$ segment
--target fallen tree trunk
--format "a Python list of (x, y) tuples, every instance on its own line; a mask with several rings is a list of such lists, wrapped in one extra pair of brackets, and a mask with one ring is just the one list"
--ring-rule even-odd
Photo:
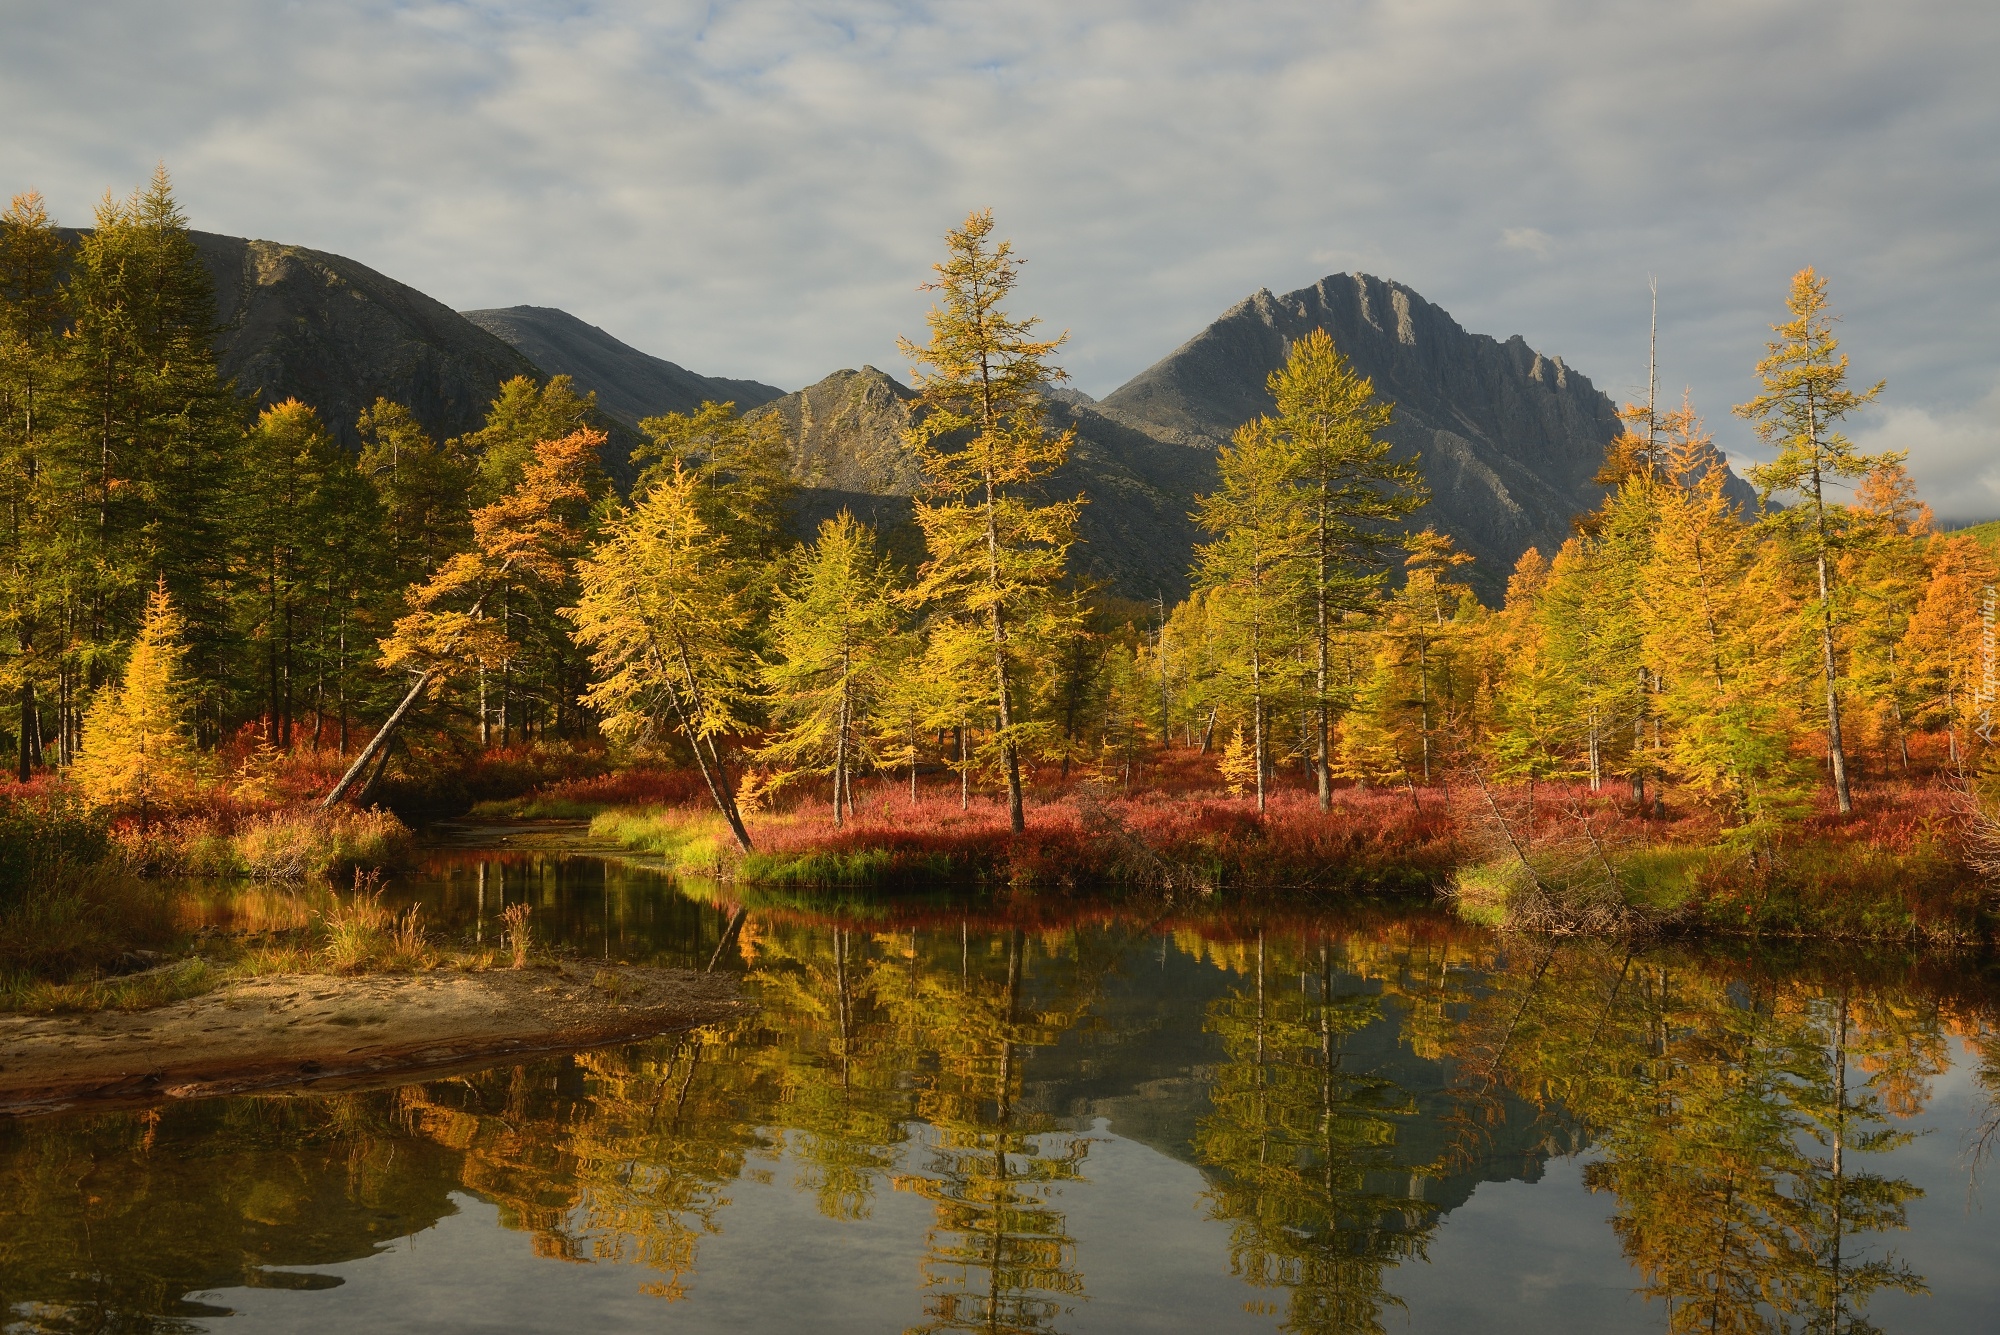
[(379, 729), (336, 785), (321, 802), (321, 810), (330, 810), (349, 790), (368, 765), (388, 743), (398, 725), (420, 696), (434, 676), (434, 671), (427, 669), (418, 676), (410, 691)]

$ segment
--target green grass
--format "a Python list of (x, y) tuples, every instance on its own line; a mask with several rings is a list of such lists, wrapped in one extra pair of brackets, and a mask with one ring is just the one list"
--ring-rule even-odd
[(213, 966), (208, 960), (196, 956), (134, 976), (85, 979), (68, 982), (48, 981), (23, 971), (0, 974), (0, 1012), (53, 1013), (143, 1009), (203, 995), (226, 981), (227, 973)]
[(1636, 908), (1662, 913), (1674, 913), (1686, 903), (1703, 873), (1736, 859), (1726, 851), (1676, 845), (1660, 845), (1626, 850), (1615, 857), (1616, 870), (1628, 902)]
[(1948, 536), (1967, 535), (1973, 537), (1987, 547), (2000, 550), (2000, 520), (1994, 520), (1960, 529), (1952, 530)]
[(747, 884), (777, 887), (880, 887), (898, 870), (893, 854), (884, 849), (865, 848), (851, 850), (778, 853), (754, 853), (745, 857), (738, 870), (739, 878)]
[(591, 836), (608, 840), (630, 850), (657, 855), (672, 869), (698, 875), (709, 874), (732, 859), (731, 840), (726, 824), (718, 814), (696, 814), (674, 809), (641, 810), (622, 808), (601, 812), (591, 821)]

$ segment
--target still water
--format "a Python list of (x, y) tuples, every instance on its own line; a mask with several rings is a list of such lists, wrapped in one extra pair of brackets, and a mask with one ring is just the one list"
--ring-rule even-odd
[[(1375, 1331), (1979, 1331), (2000, 1326), (2000, 1228), (1979, 1153), (2000, 1093), (2000, 973), (1987, 960), (1883, 953), (1769, 954), (1503, 941), (1426, 913), (1132, 911), (1086, 901), (941, 899), (892, 905), (756, 902), (720, 966), (739, 970), (757, 1011), (720, 1027), (387, 1090), (257, 1097), (0, 1123), (0, 1306), (10, 1330), (890, 1332)], [(491, 941), (502, 905), (527, 901), (541, 935), (587, 957), (705, 966), (734, 906), (638, 867), (578, 856), (455, 852), (390, 892), (423, 905), (433, 931)]]

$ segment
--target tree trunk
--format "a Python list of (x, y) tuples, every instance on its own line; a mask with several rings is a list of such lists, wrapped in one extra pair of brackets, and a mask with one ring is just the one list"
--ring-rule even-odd
[(833, 781), (833, 813), (835, 829), (843, 827), (843, 792), (845, 776), (849, 704), (849, 689), (844, 677), (841, 699), (838, 712)]
[(1331, 780), (1328, 750), (1330, 725), (1328, 696), (1329, 638), (1330, 633), (1326, 589), (1328, 570), (1328, 539), (1324, 497), (1319, 513), (1317, 567), (1318, 578), (1315, 592), (1316, 644), (1314, 727), (1312, 765), (1316, 781), (1319, 807), (1322, 812), (1330, 811), (1331, 803)]
[(33, 740), (39, 731), (37, 713), (32, 682), (24, 680), (21, 687), (19, 700), (20, 710), (18, 733), (18, 755), (17, 778), (22, 785), (28, 783), (31, 777), (31, 762), (33, 758)]
[(1850, 814), (1853, 808), (1843, 744), (1837, 686), (1837, 669), (1832, 606), (1826, 556), (1823, 549), (1817, 562), (1822, 608), (1822, 642), (1828, 725), (1828, 749), (1839, 814)]
[(421, 695), (434, 676), (434, 671), (427, 669), (419, 674), (410, 690), (334, 787), (321, 802), (321, 810), (329, 810), (345, 795), (365, 767), (387, 743), (402, 720)]
[(1260, 814), (1266, 811), (1265, 713), (1261, 682), (1261, 657), (1253, 642), (1252, 657), (1253, 683), (1253, 759), (1256, 771), (1256, 792), (1257, 808)]

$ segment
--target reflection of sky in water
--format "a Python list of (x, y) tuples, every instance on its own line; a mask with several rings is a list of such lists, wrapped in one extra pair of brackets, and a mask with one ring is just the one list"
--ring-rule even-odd
[[(459, 1213), (371, 1258), (318, 1270), (344, 1280), (338, 1289), (313, 1292), (237, 1288), (214, 1298), (237, 1313), (213, 1324), (217, 1332), (422, 1330), (669, 1330), (677, 1332), (881, 1332), (918, 1323), (921, 1294), (911, 1271), (932, 1211), (913, 1194), (882, 1192), (866, 1220), (829, 1221), (794, 1184), (800, 1165), (790, 1154), (733, 1185), (721, 1233), (705, 1238), (689, 1300), (667, 1309), (637, 1290), (645, 1271), (528, 1257), (521, 1235), (501, 1228), (493, 1205), (455, 1193)], [(1522, 1333), (1652, 1331), (1665, 1328), (1663, 1307), (1642, 1301), (1606, 1220), (1612, 1202), (1583, 1188), (1580, 1169), (1589, 1154), (1553, 1161), (1539, 1182), (1487, 1182), (1449, 1216), (1431, 1244), (1429, 1262), (1391, 1271), (1389, 1287), (1407, 1306), (1382, 1314), (1388, 1331)], [(1227, 1273), (1228, 1228), (1199, 1207), (1205, 1181), (1196, 1169), (1105, 1130), (1101, 1120), (1093, 1131), (1086, 1183), (1066, 1187), (1060, 1196), (1090, 1295), (1058, 1320), (1068, 1332), (1270, 1331), (1280, 1318), (1251, 1311), (1259, 1298)], [(1897, 1154), (1897, 1170), (1934, 1187), (1910, 1212), (1911, 1230), (1894, 1238), (1898, 1252), (1919, 1256), (1933, 1296), (1879, 1295), (1868, 1315), (1883, 1331), (1975, 1332), (1991, 1319), (2000, 1236), (1975, 1201), (1968, 1214), (1960, 1132), (1976, 1110), (1977, 1097), (1962, 1067), (1941, 1078), (1932, 1108), (1909, 1124), (1934, 1130)]]
[[(438, 1330), (559, 1329), (712, 1332), (883, 1332), (917, 1325), (923, 1317), (915, 1262), (933, 1211), (910, 1193), (882, 1192), (868, 1219), (836, 1222), (817, 1213), (810, 1195), (791, 1186), (800, 1165), (789, 1156), (768, 1168), (768, 1181), (749, 1177), (732, 1187), (721, 1233), (703, 1240), (700, 1269), (687, 1301), (668, 1308), (637, 1291), (643, 1270), (527, 1259), (522, 1238), (499, 1229), (493, 1207), (459, 1195), (460, 1214), (372, 1259), (324, 1269), (345, 1279), (340, 1289), (312, 1293), (238, 1289), (219, 1298), (239, 1315), (214, 1323), (221, 1332), (421, 1328)], [(1244, 1312), (1246, 1290), (1226, 1273), (1227, 1227), (1206, 1218), (1197, 1205), (1204, 1183), (1198, 1171), (1133, 1142), (1097, 1131), (1089, 1157), (1088, 1184), (1069, 1184), (1060, 1195), (1090, 1295), (1056, 1320), (1061, 1331), (1268, 1331), (1273, 1321)]]
[[(144, 1275), (209, 1275), (196, 1299), (234, 1310), (214, 1330), (450, 1330), (899, 1331), (948, 1315), (980, 1329), (988, 1272), (938, 1260), (970, 1235), (945, 1223), (952, 1210), (989, 1199), (997, 1072), (1014, 1073), (1007, 1111), (1020, 1238), (1054, 1240), (1016, 1290), (1023, 1329), (1071, 1332), (1335, 1330), (1356, 1293), (1388, 1331), (1622, 1331), (1666, 1328), (1610, 1222), (1620, 1198), (1583, 1186), (1603, 1147), (1568, 1155), (1579, 1129), (1561, 1108), (1539, 1115), (1515, 1093), (1469, 1076), (1497, 1047), (1511, 1067), (1563, 1041), (1528, 1017), (1560, 1010), (1532, 955), (1495, 956), (1491, 942), (1456, 926), (1395, 930), (1294, 917), (1262, 936), (1239, 921), (1160, 923), (1039, 901), (1018, 933), (996, 906), (907, 905), (900, 919), (832, 925), (805, 904), (765, 905), (747, 933), (765, 1009), (693, 1070), (676, 1040), (428, 1086), (408, 1100), (366, 1095), (320, 1125), (317, 1098), (171, 1108), (124, 1180), (116, 1176), (141, 1123), (52, 1119), (42, 1130), (78, 1129), (73, 1161), (150, 1201), (89, 1234), (91, 1248), (144, 1254)], [(1986, 1108), (1966, 1042), (1950, 1037), (1926, 1107), (1898, 1127), (1922, 1134), (1866, 1165), (1924, 1189), (1908, 1206), (1908, 1227), (1850, 1239), (1847, 1256), (1894, 1253), (1922, 1275), (1931, 1297), (1878, 1291), (1862, 1310), (1881, 1330), (1979, 1330), (2000, 1296), (2000, 1234), (1967, 1196), (1966, 1136)], [(705, 962), (727, 909), (677, 895), (651, 874), (579, 859), (521, 859), (504, 868), (507, 902), (533, 901), (541, 932), (586, 954)], [(662, 1273), (641, 1265), (587, 1263), (607, 1247), (632, 1251), (617, 1214), (645, 1198), (623, 1186), (654, 1171), (684, 1174), (715, 1231), (683, 1212), (682, 1302), (646, 1294)], [(500, 898), (503, 868), (461, 858), (445, 877), (399, 885), (441, 931), (475, 937)], [(803, 1128), (846, 1128), (862, 1168), (856, 1218), (829, 1218)], [(1578, 1024), (1602, 1023), (1594, 985), (1631, 1004), (1644, 986), (1614, 951), (1569, 973)], [(1656, 960), (1690, 984), (1709, 969), (1711, 1017), (1737, 1015), (1753, 990), (1728, 968), (1669, 953)], [(1322, 1310), (1299, 1319), (1300, 1270), (1359, 1253), (1345, 1286), (1321, 1276)], [(333, 1287), (234, 1286), (238, 1255), (248, 1265), (339, 1279)], [(631, 1131), (673, 1093), (693, 1089), (684, 1121), (664, 1140)], [(16, 1273), (0, 1238), (0, 1302), (28, 1303), (51, 1270)], [(0, 1179), (33, 1171), (33, 1137), (0, 1128)], [(853, 1089), (835, 1098), (835, 1036), (847, 986)], [(206, 1162), (216, 1171), (176, 1214), (147, 1214)], [(971, 1034), (1004, 1022), (1017, 1036), (1007, 1060)], [(1459, 991), (1426, 1020), (1424, 969)], [(366, 1251), (364, 1216), (392, 1243), (364, 1260), (312, 1262)], [(1326, 1200), (1378, 1227), (1326, 1229)], [(42, 1199), (53, 1236), (73, 1226), (56, 1192)], [(843, 1099), (882, 1122), (828, 1122)], [(1903, 1016), (1930, 1014), (1928, 993), (1900, 992)], [(1487, 1046), (1453, 1047), (1485, 1022)], [(526, 1234), (520, 1210), (554, 1210)], [(1576, 1057), (1540, 1069), (1560, 1084)], [(1766, 1002), (1788, 976), (1761, 974)], [(1977, 996), (1974, 965), (1954, 982)]]

